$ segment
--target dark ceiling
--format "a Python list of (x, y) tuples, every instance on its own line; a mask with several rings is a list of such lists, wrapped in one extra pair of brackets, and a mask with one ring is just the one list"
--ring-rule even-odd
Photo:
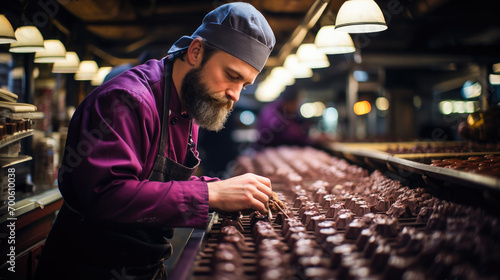
[[(181, 36), (190, 34), (199, 26), (204, 15), (219, 5), (230, 1), (217, 1), (186, 0), (180, 1), (152, 0), (43, 0), (35, 1), (12, 0), (1, 2), (0, 12), (4, 12), (14, 27), (30, 23), (38, 26), (45, 38), (59, 37), (69, 50), (75, 50), (81, 58), (96, 58), (100, 66), (121, 64), (136, 59), (144, 50), (151, 50), (163, 53)], [(379, 33), (352, 35), (358, 50), (356, 55), (339, 55), (329, 57), (332, 63), (329, 69), (321, 71), (331, 73), (341, 71), (356, 61), (359, 65), (372, 66), (382, 66), (386, 68), (449, 67), (450, 63), (458, 64), (471, 62), (485, 64), (500, 62), (500, 23), (496, 0), (376, 0), (384, 13), (388, 26), (387, 30)], [(265, 69), (282, 64), (284, 47), (290, 40), (295, 29), (307, 18), (306, 14), (315, 3), (329, 3), (321, 17), (309, 30), (303, 42), (312, 42), (321, 25), (334, 24), (335, 16), (344, 0), (253, 0), (249, 1), (266, 16), (277, 37), (277, 44)], [(0, 51), (7, 51), (7, 46), (0, 46)]]

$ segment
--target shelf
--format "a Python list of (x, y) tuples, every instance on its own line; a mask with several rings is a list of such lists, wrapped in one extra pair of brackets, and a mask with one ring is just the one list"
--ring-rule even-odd
[(45, 113), (43, 112), (19, 112), (15, 113), (9, 113), (2, 116), (15, 120), (30, 119), (41, 119), (45, 118)]
[(32, 157), (27, 155), (20, 155), (16, 157), (0, 157), (0, 164), (1, 168), (6, 168), (13, 165), (28, 161), (32, 160)]
[(9, 215), (7, 205), (2, 206), (0, 209), (0, 223), (6, 222), (8, 218), (18, 217), (30, 211), (34, 210), (38, 208), (43, 208), (47, 205), (56, 201), (62, 198), (61, 192), (57, 189), (51, 189), (37, 195), (32, 196), (15, 202), (14, 209), (15, 216)]
[(34, 129), (31, 129), (26, 131), (20, 132), (18, 132), (12, 135), (8, 135), (5, 139), (1, 140), (0, 141), (0, 148), (4, 147), (8, 145), (26, 137), (31, 136), (34, 134)]

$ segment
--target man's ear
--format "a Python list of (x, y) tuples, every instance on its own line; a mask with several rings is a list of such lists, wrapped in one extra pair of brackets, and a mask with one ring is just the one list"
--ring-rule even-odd
[(187, 56), (187, 60), (190, 65), (195, 66), (200, 63), (202, 58), (203, 52), (203, 42), (201, 38), (195, 38), (191, 43), (188, 49)]

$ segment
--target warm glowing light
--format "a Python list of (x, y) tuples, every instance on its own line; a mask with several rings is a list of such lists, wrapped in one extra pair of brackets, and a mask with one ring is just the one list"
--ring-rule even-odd
[(75, 75), (75, 80), (92, 80), (97, 72), (99, 68), (96, 62), (92, 60), (83, 60), (85, 61), (81, 61), (79, 67), (78, 71)]
[(387, 25), (385, 21), (383, 13), (375, 1), (371, 0), (348, 0), (343, 3), (337, 14), (335, 26), (336, 29), (349, 33), (366, 33), (383, 31), (387, 29)]
[(35, 53), (35, 57), (34, 62), (37, 63), (53, 63), (59, 61), (64, 61), (66, 58), (66, 50), (63, 44), (58, 40), (45, 40), (44, 43), (44, 49)]
[(5, 44), (15, 42), (16, 40), (15, 34), (12, 26), (7, 18), (2, 14), (0, 14), (0, 44)]
[(281, 80), (286, 85), (292, 85), (295, 83), (295, 79), (291, 71), (284, 67), (276, 67), (272, 69), (270, 75), (273, 79)]
[(359, 101), (354, 104), (353, 109), (356, 115), (361, 115), (368, 114), (371, 110), (371, 104), (367, 101)]
[(297, 55), (300, 63), (308, 67), (313, 69), (318, 68), (324, 68), (330, 65), (329, 61), (325, 53), (317, 48), (314, 44), (310, 43), (305, 44), (301, 44), (297, 50)]
[[(500, 85), (500, 75), (498, 74), (490, 74), (489, 76), (489, 80), (490, 84), (495, 85)], [(499, 67), (500, 69), (500, 66)]]
[(23, 26), (16, 29), (15, 34), (17, 40), (16, 42), (12, 42), (10, 47), (9, 52), (16, 53), (32, 53), (44, 50), (44, 39), (42, 35), (38, 29), (34, 26)]
[(324, 103), (322, 102), (316, 101), (318, 102), (314, 102), (313, 105), (315, 110), (314, 115), (316, 117), (322, 116), (324, 111), (326, 107)]
[(439, 108), (441, 113), (445, 115), (448, 115), (452, 113), (453, 111), (453, 106), (452, 102), (448, 101), (441, 101), (439, 104)]
[(313, 104), (311, 103), (305, 103), (301, 105), (300, 110), (301, 115), (305, 118), (312, 118), (315, 114), (315, 108)]
[(294, 77), (294, 78), (298, 79), (303, 78), (308, 78), (312, 77), (313, 73), (313, 71), (309, 68), (302, 64), (300, 64), (296, 54), (291, 54), (289, 55), (288, 55), (284, 62), (284, 67), (291, 72)]
[(351, 53), (355, 51), (355, 47), (351, 37), (348, 33), (339, 30), (335, 30), (335, 26), (331, 25), (329, 26), (324, 26), (319, 30), (314, 42), (316, 46), (326, 54), (336, 54)]
[(94, 76), (91, 81), (91, 85), (94, 86), (98, 86), (102, 84), (106, 76), (112, 69), (112, 67), (100, 67), (96, 74)]
[(389, 102), (387, 98), (385, 97), (378, 97), (375, 102), (377, 109), (381, 111), (385, 111), (389, 109)]
[(75, 73), (77, 72), (79, 68), (80, 60), (78, 56), (75, 52), (67, 52), (66, 55), (66, 59), (63, 61), (55, 62), (52, 69), (52, 73)]

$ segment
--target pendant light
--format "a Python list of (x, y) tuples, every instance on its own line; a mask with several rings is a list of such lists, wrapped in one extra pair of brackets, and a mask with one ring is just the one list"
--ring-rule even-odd
[(66, 56), (66, 50), (63, 44), (58, 40), (45, 40), (44, 43), (44, 50), (36, 52), (34, 62), (37, 63), (52, 63), (65, 60)]
[(42, 35), (38, 29), (34, 26), (24, 26), (17, 28), (15, 32), (15, 36), (17, 40), (16, 42), (12, 42), (10, 47), (9, 52), (16, 53), (32, 53), (44, 50), (44, 39)]
[(106, 76), (112, 69), (112, 67), (100, 67), (96, 74), (94, 76), (91, 81), (91, 85), (94, 86), (98, 86), (102, 84)]
[(305, 66), (312, 69), (319, 68), (324, 68), (330, 65), (329, 61), (325, 53), (320, 50), (312, 43), (307, 43), (299, 46), (297, 50), (297, 55), (300, 63)]
[(355, 47), (351, 37), (348, 33), (339, 30), (335, 30), (335, 26), (330, 25), (328, 26), (323, 26), (319, 31), (315, 39), (315, 45), (326, 54), (336, 54), (351, 53), (356, 51)]
[(0, 14), (0, 44), (4, 44), (11, 43), (16, 41), (16, 39), (13, 28), (8, 19), (2, 14)]
[(347, 0), (340, 8), (336, 18), (335, 29), (349, 33), (368, 33), (382, 31), (388, 29), (382, 12), (377, 4), (372, 0)]
[(300, 64), (296, 54), (291, 54), (286, 57), (286, 58), (284, 62), (284, 67), (290, 71), (293, 75), (295, 79), (305, 78), (309, 78), (313, 76), (313, 71), (309, 68), (304, 65)]
[(88, 80), (92, 80), (97, 73), (98, 69), (98, 67), (97, 63), (93, 60), (85, 60), (80, 62), (79, 68), (77, 72), (74, 76), (75, 80), (83, 81)]
[(55, 62), (52, 69), (52, 73), (75, 73), (79, 70), (80, 60), (78, 56), (75, 52), (67, 52), (66, 55), (66, 60), (62, 61)]

